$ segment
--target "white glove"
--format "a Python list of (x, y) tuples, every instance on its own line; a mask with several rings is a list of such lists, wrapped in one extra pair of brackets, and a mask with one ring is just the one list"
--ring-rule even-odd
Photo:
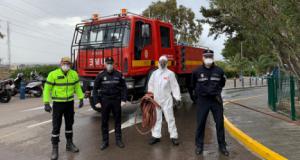
[(95, 106), (98, 108), (101, 108), (101, 104), (99, 103), (98, 102)]
[(121, 103), (121, 107), (124, 107), (126, 104), (126, 102), (122, 101)]

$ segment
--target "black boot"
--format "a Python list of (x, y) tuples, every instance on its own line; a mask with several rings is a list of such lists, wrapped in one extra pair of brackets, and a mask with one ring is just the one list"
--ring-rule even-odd
[(103, 141), (100, 147), (101, 150), (105, 150), (109, 145), (110, 144), (106, 141)]
[(179, 142), (177, 138), (171, 138), (172, 144), (175, 146), (179, 145)]
[(121, 139), (117, 139), (116, 141), (116, 145), (120, 148), (124, 148), (125, 146)]
[(197, 147), (195, 150), (195, 152), (197, 155), (201, 155), (203, 152), (203, 146), (199, 146), (201, 147)]
[(58, 153), (59, 155), (58, 150), (58, 144), (52, 144), (52, 148), (53, 146), (52, 151), (51, 160), (57, 160), (58, 158)]
[(79, 152), (79, 150), (74, 144), (72, 140), (73, 139), (67, 139), (66, 150), (74, 153)]
[(228, 156), (229, 156), (229, 154), (228, 150), (227, 150), (225, 145), (221, 145), (223, 146), (219, 146), (219, 150), (223, 155)]
[(159, 142), (160, 142), (160, 138), (158, 138), (152, 137), (149, 142), (149, 145), (153, 145)]

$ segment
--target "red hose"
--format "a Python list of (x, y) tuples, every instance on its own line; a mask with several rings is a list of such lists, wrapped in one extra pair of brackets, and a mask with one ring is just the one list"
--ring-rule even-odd
[[(142, 126), (140, 129), (137, 124), (137, 113), (136, 111), (135, 120), (135, 126), (137, 130), (140, 134), (145, 135), (151, 132), (151, 130), (154, 126), (156, 122), (156, 108), (160, 108), (160, 107), (157, 102), (154, 101), (154, 98), (153, 93), (147, 93), (141, 100), (140, 108), (142, 113)], [(141, 128), (143, 128), (143, 130), (148, 129), (148, 131), (142, 131), (142, 129)]]

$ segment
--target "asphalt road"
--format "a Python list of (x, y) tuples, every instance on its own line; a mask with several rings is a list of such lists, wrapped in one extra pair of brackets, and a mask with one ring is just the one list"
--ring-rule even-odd
[[(183, 104), (175, 113), (176, 122), (178, 129), (180, 141), (180, 146), (173, 146), (169, 139), (166, 122), (163, 123), (162, 133), (163, 137), (161, 142), (153, 146), (148, 146), (148, 141), (151, 135), (142, 136), (136, 130), (134, 126), (134, 114), (138, 105), (128, 105), (123, 108), (123, 139), (126, 146), (124, 149), (120, 149), (115, 146), (115, 143), (113, 130), (111, 130), (110, 143), (110, 147), (104, 151), (100, 151), (101, 135), (100, 127), (101, 119), (101, 114), (94, 111), (87, 105), (81, 109), (76, 109), (74, 131), (74, 143), (80, 148), (80, 152), (75, 154), (65, 152), (64, 124), (61, 129), (60, 160), (149, 160), (182, 160), (205, 159), (218, 160), (234, 159), (238, 160), (245, 159), (249, 159), (253, 160), (258, 158), (247, 150), (235, 140), (226, 133), (226, 137), (230, 156), (226, 157), (219, 153), (216, 140), (215, 126), (211, 115), (206, 126), (206, 133), (204, 151), (202, 156), (195, 155), (194, 151), (195, 147), (194, 143), (194, 139), (196, 123), (196, 106), (191, 103), (185, 94)], [(41, 100), (40, 98), (28, 98), (25, 100), (19, 100), (18, 97), (14, 97), (9, 104), (0, 104), (0, 160), (45, 160), (50, 159), (51, 149), (51, 144), (50, 140), (51, 132), (51, 114), (44, 112)], [(113, 129), (113, 120), (111, 119), (109, 128)]]

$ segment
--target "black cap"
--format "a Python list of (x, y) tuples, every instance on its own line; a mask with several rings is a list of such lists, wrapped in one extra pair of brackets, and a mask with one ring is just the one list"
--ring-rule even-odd
[(114, 63), (114, 59), (112, 57), (109, 57), (105, 58), (105, 63), (109, 63), (110, 64)]
[(209, 50), (205, 50), (203, 56), (213, 56), (214, 54), (214, 52), (213, 51), (208, 49)]

